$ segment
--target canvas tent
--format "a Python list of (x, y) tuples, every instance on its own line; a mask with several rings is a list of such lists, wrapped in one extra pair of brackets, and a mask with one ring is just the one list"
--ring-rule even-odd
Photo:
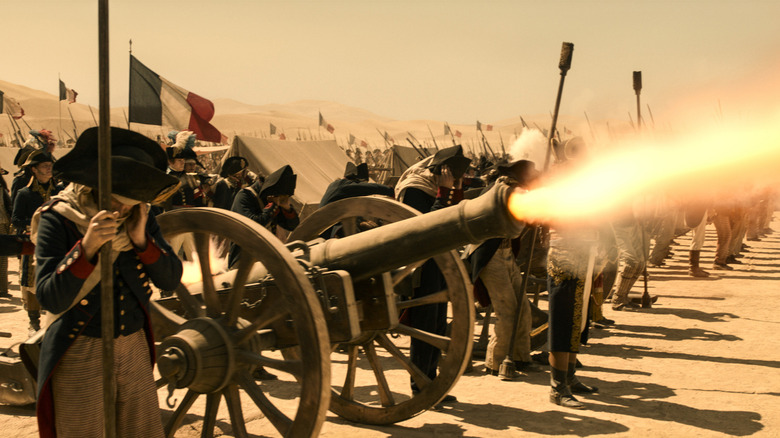
[[(411, 147), (396, 145), (392, 145), (390, 153), (386, 155), (384, 163), (380, 166), (383, 170), (377, 176), (377, 182), (393, 187), (396, 183), (404, 171), (422, 159), (421, 154)], [(424, 148), (422, 152), (431, 155), (436, 153), (436, 149), (432, 148)]]
[(308, 141), (299, 141), (264, 139), (255, 138), (244, 136), (236, 136), (222, 160), (231, 156), (242, 156), (248, 160), (250, 170), (261, 175), (265, 176), (285, 165), (289, 164), (297, 175), (297, 184), (293, 200), (295, 207), (300, 208), (299, 213), (302, 219), (316, 209), (326, 189), (331, 182), (342, 177), (347, 163), (350, 159), (334, 140)]

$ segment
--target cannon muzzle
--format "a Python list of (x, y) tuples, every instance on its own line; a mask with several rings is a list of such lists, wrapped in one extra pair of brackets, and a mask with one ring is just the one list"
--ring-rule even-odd
[(310, 260), (312, 264), (332, 270), (338, 269), (348, 271), (356, 281), (398, 268), (471, 243), (479, 243), (487, 239), (499, 237), (512, 237), (518, 235), (525, 225), (513, 217), (508, 208), (508, 198), (515, 189), (503, 184), (496, 184), (493, 189), (475, 199), (463, 201), (457, 205), (386, 225), (339, 239), (331, 239), (311, 246)]

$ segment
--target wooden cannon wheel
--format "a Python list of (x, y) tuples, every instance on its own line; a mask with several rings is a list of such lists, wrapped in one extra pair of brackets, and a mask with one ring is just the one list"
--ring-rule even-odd
[[(199, 208), (174, 210), (157, 218), (166, 239), (185, 233), (193, 233), (202, 279), (202, 293), (180, 285), (174, 297), (152, 302), (152, 319), (157, 346), (158, 369), (164, 378), (158, 384), (171, 383), (187, 390), (165, 425), (166, 436), (173, 436), (200, 394), (207, 396), (201, 436), (213, 436), (220, 401), (225, 398), (234, 437), (247, 436), (241, 401), (241, 388), (282, 436), (317, 436), (325, 418), (330, 398), (330, 348), (323, 314), (306, 274), (285, 246), (268, 231), (245, 217), (223, 209)], [(297, 385), (298, 407), (281, 406), (266, 395), (267, 386), (257, 384), (251, 374), (258, 365), (293, 376), (288, 385)], [(218, 238), (241, 243), (242, 250), (234, 282), (215, 284), (209, 255)], [(251, 292), (247, 279), (255, 262), (260, 262), (281, 288), (254, 302), (251, 319), (246, 318), (247, 299)], [(301, 347), (302, 357), (298, 360), (269, 357), (282, 333)]]
[[(398, 312), (426, 304), (447, 303), (449, 308), (448, 333), (442, 336), (402, 324), (391, 330), (365, 333), (357, 340), (347, 344), (333, 345), (334, 361), (344, 356), (336, 350), (346, 352), (346, 371), (342, 382), (334, 383), (330, 409), (338, 415), (351, 421), (367, 424), (390, 424), (410, 418), (436, 405), (452, 389), (470, 361), (474, 321), (475, 316), (470, 281), (456, 251), (449, 251), (433, 258), (446, 280), (447, 289), (429, 296), (404, 300), (396, 292)], [(340, 200), (320, 208), (300, 224), (290, 235), (289, 240), (311, 241), (335, 224), (342, 223), (346, 235), (358, 232), (358, 217), (383, 222), (394, 222), (421, 214), (411, 207), (386, 197), (368, 196)], [(423, 341), (440, 349), (442, 354), (437, 375), (434, 379), (427, 378), (411, 361), (408, 348), (412, 338)], [(409, 379), (402, 379), (404, 385), (391, 388), (384, 374), (392, 368), (396, 372), (401, 372), (417, 383), (420, 391), (412, 394)], [(397, 290), (400, 283), (410, 280), (414, 268), (421, 266), (423, 261), (384, 275), (392, 275), (392, 284)]]

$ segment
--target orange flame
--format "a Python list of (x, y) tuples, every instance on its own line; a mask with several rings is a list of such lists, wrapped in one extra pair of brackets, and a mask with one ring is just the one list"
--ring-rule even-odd
[(663, 141), (640, 138), (614, 148), (611, 153), (603, 153), (573, 169), (555, 174), (537, 188), (525, 193), (514, 192), (508, 200), (509, 208), (515, 218), (529, 222), (541, 221), (576, 222), (610, 219), (610, 215), (627, 210), (638, 200), (650, 196), (667, 195), (681, 203), (726, 201), (750, 196), (750, 189), (758, 185), (776, 184), (780, 179), (780, 117), (775, 117), (765, 123), (728, 129), (723, 128)]
[[(185, 287), (202, 281), (202, 275), (199, 260), (197, 253), (193, 251), (189, 256), (187, 260), (182, 260), (183, 270), (181, 282)], [(212, 243), (209, 247), (209, 257), (212, 276), (220, 274), (227, 271), (227, 257), (218, 257), (222, 251), (212, 238)]]

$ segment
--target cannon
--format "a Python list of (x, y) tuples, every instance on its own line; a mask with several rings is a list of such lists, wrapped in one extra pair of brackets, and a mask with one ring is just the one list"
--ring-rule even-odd
[[(376, 197), (349, 198), (322, 207), (301, 223), (285, 244), (250, 219), (225, 210), (203, 208), (172, 211), (157, 217), (166, 239), (184, 233), (193, 233), (200, 281), (178, 287), (173, 296), (152, 302), (152, 323), (158, 344), (158, 387), (167, 386), (170, 413), (165, 421), (166, 435), (173, 436), (200, 395), (206, 395), (202, 434), (213, 434), (221, 399), (225, 399), (234, 436), (247, 436), (241, 398), (242, 390), (282, 436), (313, 436), (319, 432), (328, 409), (351, 421), (370, 424), (387, 424), (405, 420), (434, 406), (451, 390), (469, 363), (473, 341), (474, 309), (469, 278), (455, 248), (490, 238), (517, 235), (524, 225), (507, 210), (508, 198), (519, 195), (515, 188), (500, 184), (481, 197), (423, 215), (393, 199)], [(444, 336), (405, 325), (402, 316), (406, 309), (437, 303), (448, 303), (448, 332)], [(433, 259), (445, 278), (446, 289), (418, 298), (411, 293), (416, 269), (429, 259)], [(430, 379), (411, 362), (407, 349), (413, 337), (442, 350), (437, 377)], [(241, 256), (235, 268), (222, 273), (213, 255), (219, 241), (241, 245)], [(320, 233), (340, 222), (348, 235), (338, 239), (319, 239)], [(279, 374), (279, 379), (257, 382), (251, 375), (258, 365)], [(370, 218), (384, 225), (358, 233), (360, 218)], [(390, 387), (387, 375), (405, 376), (403, 387)], [(414, 381), (421, 390), (412, 394), (410, 382)]]

